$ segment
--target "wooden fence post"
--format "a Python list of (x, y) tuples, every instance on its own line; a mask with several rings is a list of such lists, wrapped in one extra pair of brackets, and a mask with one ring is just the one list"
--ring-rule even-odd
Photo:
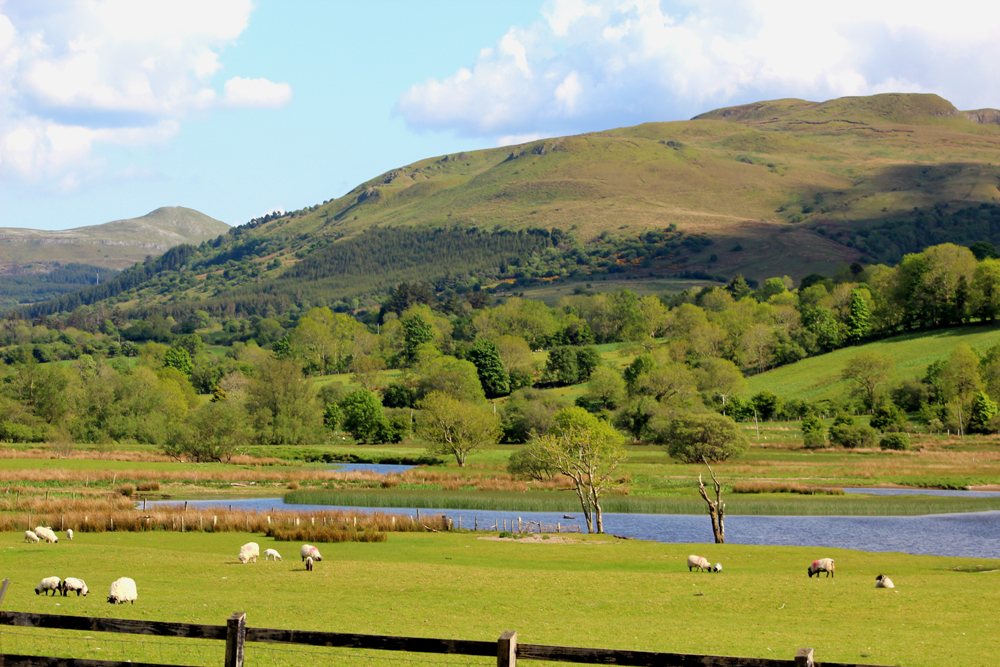
[(497, 659), (497, 667), (516, 667), (517, 631), (504, 631), (500, 636), (498, 640)]
[(814, 649), (810, 648), (800, 648), (795, 657), (794, 662), (796, 667), (814, 667)]
[(225, 667), (243, 667), (244, 657), (244, 649), (246, 629), (246, 616), (245, 612), (236, 612), (230, 616), (227, 622), (227, 628), (225, 662)]
[(0, 605), (2, 605), (3, 600), (6, 594), (8, 588), (10, 584), (9, 578), (4, 578), (0, 587)]

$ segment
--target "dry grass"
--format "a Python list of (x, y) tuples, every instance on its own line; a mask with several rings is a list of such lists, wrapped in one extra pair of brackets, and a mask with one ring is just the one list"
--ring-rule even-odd
[(379, 531), (361, 531), (330, 526), (322, 527), (300, 527), (290, 528), (274, 527), (267, 530), (266, 535), (280, 541), (294, 541), (310, 543), (363, 542), (385, 542), (387, 538), (387, 533)]
[[(17, 449), (5, 448), (0, 450), (0, 459), (73, 459), (108, 460), (134, 462), (176, 462), (178, 459), (154, 452), (123, 450), (99, 451), (95, 450), (49, 449), (34, 448), (28, 449)], [(230, 462), (236, 465), (275, 465), (283, 463), (281, 459), (270, 457), (259, 457), (244, 455), (233, 456)]]
[(732, 493), (793, 493), (807, 495), (825, 494), (830, 495), (845, 495), (844, 489), (839, 488), (815, 486), (798, 483), (784, 482), (760, 481), (755, 480), (737, 482), (732, 485)]

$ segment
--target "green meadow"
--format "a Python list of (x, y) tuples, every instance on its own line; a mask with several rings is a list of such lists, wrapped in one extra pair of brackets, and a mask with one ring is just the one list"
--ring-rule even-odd
[(752, 395), (765, 389), (783, 397), (793, 397), (814, 401), (826, 399), (839, 399), (848, 393), (849, 383), (841, 379), (841, 373), (847, 362), (862, 351), (871, 351), (891, 358), (896, 364), (895, 372), (897, 379), (910, 378), (923, 378), (930, 363), (947, 358), (959, 344), (966, 344), (979, 353), (1000, 342), (1000, 329), (992, 325), (970, 325), (961, 327), (911, 333), (854, 347), (843, 348), (820, 356), (809, 358), (748, 378), (748, 393)]
[[(87, 533), (54, 545), (26, 545), (16, 533), (0, 533), (4, 573), (13, 583), (2, 604), (5, 610), (223, 625), (231, 612), (246, 611), (248, 626), (494, 641), (503, 630), (516, 630), (524, 643), (791, 659), (800, 646), (814, 647), (817, 660), (888, 665), (992, 665), (995, 660), (996, 609), (1000, 601), (1000, 561), (874, 553), (822, 548), (663, 544), (587, 536), (531, 542), (523, 540), (489, 541), (471, 533), (391, 534), (385, 543), (319, 544), (325, 560), (306, 573), (297, 555), (298, 543), (274, 542), (257, 534)], [(0, 635), (4, 652), (168, 663), (219, 664), (222, 652), (221, 642), (47, 631), (2, 627)], [(288, 665), (357, 658), (351, 650), (247, 644), (247, 664)], [(92, 589), (88, 597), (44, 597), (35, 595), (33, 587), (43, 576), (82, 577)], [(283, 553), (285, 561), (240, 565), (235, 557), (241, 544), (252, 540)], [(137, 581), (138, 599), (135, 605), (109, 606), (105, 601), (111, 580), (128, 575)], [(806, 565), (820, 556), (837, 560), (835, 578), (808, 579)], [(692, 552), (724, 565), (721, 574), (688, 572), (685, 559)], [(883, 572), (894, 578), (896, 590), (875, 590), (875, 576)], [(444, 661), (447, 657), (387, 654), (381, 658)], [(492, 664), (492, 659), (460, 658), (460, 664)]]

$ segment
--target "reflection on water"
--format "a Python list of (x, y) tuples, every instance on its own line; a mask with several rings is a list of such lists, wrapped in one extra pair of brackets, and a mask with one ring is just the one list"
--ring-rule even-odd
[[(876, 552), (899, 552), (931, 555), (1000, 558), (1000, 511), (900, 517), (792, 516), (730, 516), (726, 518), (726, 543), (735, 544), (833, 547)], [(604, 514), (605, 532), (620, 536), (669, 543), (705, 543), (713, 540), (709, 516), (650, 514)], [(571, 512), (573, 519), (564, 518), (563, 513), (539, 512), (509, 512), (420, 509), (420, 515), (445, 514), (452, 518), (456, 527), (490, 529), (506, 521), (516, 524), (517, 520), (540, 522), (544, 525), (586, 530), (585, 523), (580, 512)], [(188, 501), (194, 507), (228, 506), (251, 511), (283, 510), (306, 513), (335, 509), (345, 509), (415, 515), (419, 510), (402, 508), (351, 508), (316, 505), (286, 505), (282, 498)], [(181, 504), (175, 501), (158, 501), (167, 504)]]
[(336, 469), (336, 472), (371, 472), (377, 474), (400, 474), (415, 467), (411, 465), (387, 464), (359, 463), (332, 463), (331, 466)]

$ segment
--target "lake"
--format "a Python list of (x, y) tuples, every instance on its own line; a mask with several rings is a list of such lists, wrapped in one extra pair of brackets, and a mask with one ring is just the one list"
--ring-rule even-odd
[[(1000, 558), (1000, 511), (898, 517), (824, 516), (730, 516), (725, 519), (727, 544), (833, 547), (875, 552), (898, 552), (929, 555)], [(621, 514), (605, 513), (604, 532), (625, 537), (669, 543), (711, 543), (713, 539), (709, 515)], [(495, 520), (500, 524), (505, 520), (516, 525), (518, 518), (550, 525), (574, 526), (587, 530), (581, 513), (571, 512), (573, 519), (566, 519), (562, 513), (546, 512), (503, 512), (468, 510), (434, 510), (420, 509), (419, 515), (449, 515), (457, 526), (472, 529), (478, 519), (479, 529), (492, 529)], [(400, 508), (366, 508), (313, 505), (286, 505), (282, 498), (188, 501), (191, 507), (231, 507), (251, 511), (283, 510), (307, 514), (326, 510), (343, 509), (417, 515), (419, 510)], [(151, 504), (183, 504), (177, 501), (159, 501)]]

